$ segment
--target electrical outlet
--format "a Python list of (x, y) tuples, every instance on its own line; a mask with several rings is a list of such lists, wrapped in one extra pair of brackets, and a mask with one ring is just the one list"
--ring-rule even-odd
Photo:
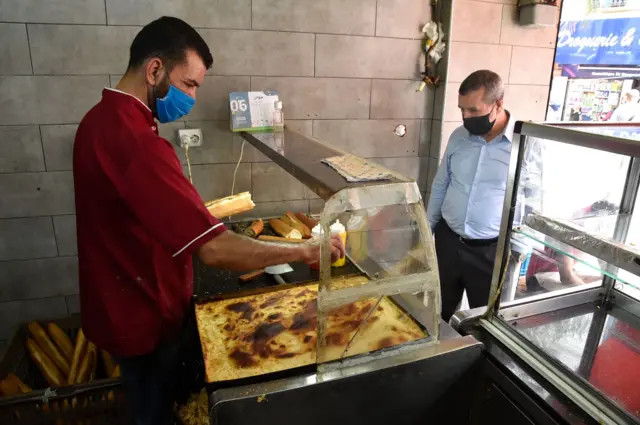
[(201, 146), (203, 141), (203, 137), (201, 129), (179, 129), (178, 132), (179, 136), (180, 146), (183, 147), (186, 145), (191, 148), (192, 147), (197, 147)]

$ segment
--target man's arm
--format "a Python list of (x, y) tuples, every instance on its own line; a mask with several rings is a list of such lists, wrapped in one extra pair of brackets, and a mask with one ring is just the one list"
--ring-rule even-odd
[(430, 197), (427, 210), (427, 215), (432, 232), (434, 232), (435, 227), (442, 218), (441, 208), (450, 182), (450, 151), (451, 139), (443, 158), (439, 166), (433, 182), (432, 184)]
[[(231, 231), (226, 231), (198, 248), (197, 254), (203, 263), (216, 268), (238, 271), (249, 271), (263, 268), (267, 266), (299, 261), (311, 264), (319, 261), (320, 255), (320, 245), (318, 241), (309, 241), (304, 243), (286, 244), (267, 243), (237, 235)], [(339, 237), (332, 235), (331, 246), (332, 262), (345, 256), (345, 249)]]

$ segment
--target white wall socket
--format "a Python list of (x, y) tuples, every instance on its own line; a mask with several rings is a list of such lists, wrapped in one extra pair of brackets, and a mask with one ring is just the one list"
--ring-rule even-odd
[(179, 129), (178, 132), (179, 136), (180, 146), (183, 147), (186, 145), (191, 148), (192, 147), (197, 147), (201, 146), (203, 141), (203, 137), (201, 129)]

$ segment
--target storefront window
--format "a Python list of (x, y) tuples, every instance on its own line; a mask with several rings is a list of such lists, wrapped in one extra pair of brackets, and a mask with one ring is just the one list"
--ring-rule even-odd
[(562, 3), (562, 8), (553, 75), (546, 120), (550, 122), (562, 121), (617, 122), (640, 122), (640, 45), (638, 41), (640, 34), (640, 0), (589, 0), (587, 1), (566, 1)]

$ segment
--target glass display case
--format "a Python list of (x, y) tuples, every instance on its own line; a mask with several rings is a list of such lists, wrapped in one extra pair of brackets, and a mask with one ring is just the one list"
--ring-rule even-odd
[(492, 335), (599, 423), (640, 423), (640, 392), (636, 389), (640, 378), (640, 217), (638, 190), (640, 183), (640, 141), (622, 137), (631, 134), (628, 124), (564, 125), (517, 122), (515, 131), (497, 255), (492, 283), (492, 289), (487, 308), (457, 313), (452, 322), (459, 329), (476, 326)]
[[(318, 224), (322, 229), (320, 272), (317, 306), (318, 319), (317, 364), (333, 362), (328, 368), (339, 367), (337, 360), (403, 344), (436, 344), (439, 338), (440, 293), (438, 271), (433, 242), (422, 199), (416, 182), (372, 162), (354, 157), (340, 149), (288, 129), (283, 132), (265, 133), (244, 133), (243, 138), (326, 201)], [(332, 223), (341, 222), (346, 228), (346, 250), (349, 263), (356, 267), (366, 279), (349, 282), (333, 279), (336, 268), (331, 265), (329, 245)], [(387, 177), (381, 180), (350, 182), (337, 171), (324, 162), (328, 159), (343, 156), (357, 158), (350, 170), (354, 175), (365, 167), (369, 173), (373, 170)], [(344, 332), (337, 330), (339, 318), (355, 308), (360, 310), (355, 332), (348, 333), (346, 345), (337, 342), (344, 343)], [(393, 329), (385, 338), (372, 338), (372, 332), (384, 335), (383, 327)]]

